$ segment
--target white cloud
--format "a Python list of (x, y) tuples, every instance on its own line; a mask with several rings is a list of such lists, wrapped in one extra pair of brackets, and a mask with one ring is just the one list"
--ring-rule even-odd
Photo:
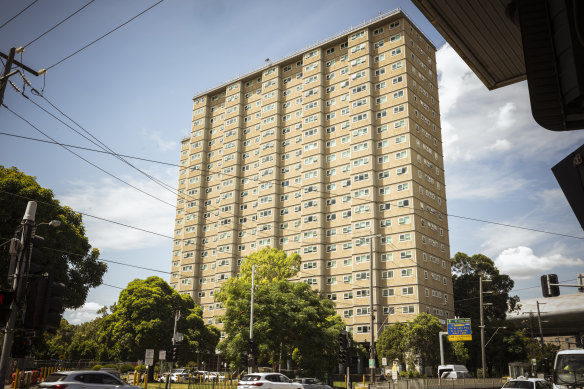
[(504, 249), (495, 260), (496, 265), (503, 274), (507, 274), (513, 279), (528, 279), (539, 274), (545, 273), (554, 268), (565, 267), (584, 266), (584, 260), (580, 259), (568, 258), (560, 254), (554, 254), (546, 256), (536, 256), (531, 248), (523, 246)]
[[(72, 183), (75, 189), (68, 193), (58, 196), (59, 200), (78, 211), (161, 234), (165, 236), (172, 236), (174, 229), (174, 222), (176, 195), (151, 181), (145, 178), (123, 177), (132, 185), (165, 201), (171, 205), (165, 204), (117, 181), (108, 178), (95, 182), (77, 181)], [(86, 216), (83, 220), (86, 227), (86, 233), (92, 246), (102, 249), (108, 249), (129, 250), (156, 246), (162, 241), (168, 241), (167, 237), (161, 237), (141, 231), (118, 225)], [(174, 187), (176, 180), (176, 169), (168, 169), (158, 179)]]
[(513, 193), (521, 191), (530, 185), (531, 181), (520, 176), (515, 172), (503, 172), (494, 168), (490, 165), (474, 165), (468, 169), (464, 166), (455, 168), (446, 171), (447, 179), (447, 186), (446, 191), (448, 200), (461, 199), (477, 200), (502, 198)]
[(99, 316), (97, 311), (104, 307), (96, 302), (86, 302), (81, 308), (74, 310), (66, 310), (64, 314), (64, 318), (71, 324), (75, 324), (76, 325), (93, 320)]
[(490, 150), (499, 151), (507, 151), (511, 149), (511, 142), (510, 142), (506, 139), (497, 139), (493, 145), (486, 147)]
[[(159, 151), (179, 150), (179, 145), (177, 141), (171, 140), (163, 139), (160, 133), (158, 132), (142, 129), (141, 132), (144, 139), (154, 142), (158, 147)], [(189, 131), (185, 131), (185, 133), (189, 133)]]
[[(490, 162), (500, 165), (507, 161), (527, 160), (531, 163), (535, 161), (557, 162), (556, 157), (559, 151), (565, 154), (572, 151), (573, 145), (584, 141), (584, 134), (581, 130), (561, 134), (541, 128), (532, 117), (527, 82), (522, 82), (494, 90), (489, 91), (449, 45), (444, 45), (437, 51), (437, 68), (439, 79), (440, 105), (443, 136), (444, 157), (447, 164), (461, 161)], [(512, 144), (512, 151), (503, 155), (497, 154), (495, 159), (492, 151), (509, 151)]]

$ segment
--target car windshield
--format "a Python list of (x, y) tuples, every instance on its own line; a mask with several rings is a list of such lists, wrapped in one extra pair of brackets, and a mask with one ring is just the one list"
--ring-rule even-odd
[(554, 372), (556, 384), (565, 385), (572, 385), (579, 386), (584, 384), (584, 354), (566, 354), (564, 355), (558, 355)]
[(261, 378), (261, 376), (257, 375), (247, 375), (243, 377), (242, 376), (241, 381), (259, 381)]
[(509, 381), (503, 385), (503, 388), (513, 388), (528, 389), (532, 389), (533, 387), (533, 382), (527, 381)]

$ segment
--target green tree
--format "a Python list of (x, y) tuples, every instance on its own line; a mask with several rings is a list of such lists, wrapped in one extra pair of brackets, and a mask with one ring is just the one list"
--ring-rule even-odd
[[(37, 233), (45, 237), (45, 248), (43, 252), (46, 263), (50, 265), (55, 274), (56, 281), (63, 282), (67, 287), (64, 302), (66, 308), (79, 308), (85, 303), (89, 289), (101, 285), (103, 276), (107, 269), (106, 264), (98, 261), (99, 253), (98, 249), (92, 249), (86, 236), (81, 214), (74, 212), (71, 208), (60, 205), (59, 201), (54, 199), (53, 192), (40, 186), (36, 181), (35, 177), (29, 176), (21, 172), (16, 168), (6, 168), (0, 165), (0, 238), (6, 240), (12, 237), (16, 228), (21, 222), (28, 201), (37, 201), (36, 224), (53, 220), (61, 220), (61, 226), (55, 229), (45, 226), (38, 228)], [(8, 244), (0, 250), (0, 282), (5, 282), (9, 259)]]
[[(187, 341), (207, 350), (214, 349), (218, 339), (216, 331), (210, 330), (203, 324), (200, 308), (196, 307), (191, 297), (187, 295), (179, 295), (170, 285), (160, 278), (153, 276), (143, 280), (137, 279), (131, 282), (120, 294), (118, 302), (110, 308), (111, 313), (103, 318), (100, 324), (99, 335), (99, 342), (102, 346), (100, 354), (100, 360), (137, 360), (143, 358), (145, 349), (151, 348), (161, 350), (170, 347), (173, 333), (175, 313), (181, 311), (181, 317), (178, 323), (178, 330), (187, 334)], [(212, 342), (209, 344), (200, 344), (201, 341)]]
[[(471, 318), (473, 328), (472, 341), (464, 342), (470, 356), (467, 366), (470, 371), (476, 371), (481, 364), (480, 327), (479, 281), (481, 277), (491, 281), (483, 283), (484, 291), (484, 302), (492, 304), (484, 306), (484, 313), (485, 331), (487, 339), (493, 334), (497, 328), (505, 326), (506, 311), (518, 309), (519, 297), (509, 295), (515, 283), (508, 275), (501, 274), (491, 259), (481, 254), (476, 254), (472, 256), (459, 252), (451, 259), (453, 278), (453, 290), (455, 306), (455, 315), (460, 317)], [(486, 348), (487, 359), (491, 361), (488, 365), (499, 373), (503, 373), (509, 360), (507, 356), (500, 351), (504, 349), (502, 342), (508, 332), (502, 329)]]
[(421, 313), (414, 318), (414, 320), (405, 322), (399, 322), (386, 327), (380, 336), (376, 345), (378, 358), (386, 357), (389, 361), (397, 361), (401, 365), (413, 366), (416, 358), (420, 358), (422, 365), (432, 367), (435, 371), (438, 365), (440, 357), (439, 350), (439, 332), (443, 331), (444, 327), (436, 317), (425, 313)]
[(308, 285), (300, 282), (291, 282), (286, 279), (297, 273), (301, 259), (296, 253), (288, 256), (280, 250), (272, 249), (263, 249), (245, 258), (242, 264), (242, 275), (238, 278), (233, 278), (225, 282), (216, 298), (221, 302), (226, 311), (222, 319), (227, 337), (219, 345), (233, 368), (239, 368), (246, 363), (244, 353), (248, 348), (250, 303), (251, 299), (251, 263), (256, 265), (256, 285), (254, 307), (254, 357), (259, 364), (276, 366), (291, 357), (306, 374), (318, 375), (332, 370), (337, 360), (339, 331), (344, 328), (344, 324), (335, 312), (333, 302), (321, 296)]
[(408, 326), (407, 323), (401, 322), (397, 322), (390, 325), (386, 326), (376, 343), (377, 354), (379, 358), (387, 358), (388, 361), (398, 361), (399, 365), (404, 365), (406, 361), (407, 346), (405, 341), (408, 330)]
[(251, 282), (252, 268), (255, 265), (255, 279), (257, 284), (260, 284), (286, 280), (296, 275), (300, 269), (301, 259), (300, 255), (294, 253), (287, 255), (284, 251), (267, 247), (248, 255), (242, 263), (240, 269), (240, 274), (239, 278), (247, 282)]
[(444, 328), (437, 317), (426, 313), (419, 313), (413, 321), (408, 322), (408, 330), (406, 336), (406, 346), (410, 352), (409, 356), (417, 355), (421, 358), (423, 366), (427, 366), (431, 367), (436, 371), (440, 361), (439, 342), (439, 334)]

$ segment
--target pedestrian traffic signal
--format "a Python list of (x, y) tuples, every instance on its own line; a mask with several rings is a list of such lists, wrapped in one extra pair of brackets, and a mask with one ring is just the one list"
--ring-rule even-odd
[(542, 275), (540, 279), (541, 279), (542, 291), (543, 297), (555, 297), (560, 295), (560, 290), (559, 286), (552, 284), (558, 284), (558, 278), (557, 274), (549, 274), (545, 275)]

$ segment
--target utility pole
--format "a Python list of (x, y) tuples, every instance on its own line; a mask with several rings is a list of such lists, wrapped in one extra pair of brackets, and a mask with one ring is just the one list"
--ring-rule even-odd
[[(372, 360), (375, 360), (374, 332), (374, 322), (375, 318), (373, 306), (373, 298), (374, 294), (373, 283), (373, 252), (372, 247), (373, 237), (371, 234), (369, 237), (370, 242), (369, 249), (370, 258), (369, 259), (369, 281), (370, 299), (370, 330), (371, 334), (370, 345), (370, 365)], [(375, 385), (375, 365), (370, 367), (371, 382)]]
[(376, 357), (375, 344), (375, 334), (374, 323), (375, 319), (374, 306), (374, 300), (373, 302), (374, 295), (373, 280), (374, 276), (373, 271), (373, 238), (376, 236), (370, 233), (369, 238), (369, 282), (370, 300), (369, 298), (370, 306), (370, 331), (371, 335), (370, 344), (370, 369), (371, 381), (374, 385), (376, 380), (375, 373), (375, 361)]
[(20, 72), (17, 70), (10, 72), (13, 64), (36, 76), (38, 76), (45, 73), (47, 71), (43, 69), (38, 72), (15, 60), (14, 59), (16, 53), (20, 53), (24, 51), (24, 47), (14, 48), (13, 46), (10, 50), (8, 55), (0, 52), (0, 57), (4, 58), (7, 61), (1, 78), (0, 79), (0, 107), (3, 103), (4, 95), (6, 87), (9, 81), (8, 78), (13, 75)]
[(0, 361), (0, 383), (4, 383), (6, 377), (9, 359), (11, 353), (18, 309), (18, 304), (21, 300), (23, 293), (24, 286), (22, 282), (26, 273), (31, 251), (31, 241), (35, 226), (35, 219), (37, 204), (35, 201), (29, 201), (21, 224), (21, 228), (16, 231), (15, 235), (21, 232), (20, 240), (17, 238), (13, 238), (11, 244), (11, 263), (15, 261), (15, 266), (9, 266), (13, 273), (8, 275), (12, 280), (12, 289), (16, 294), (11, 304), (10, 315), (5, 328), (2, 350)]
[(483, 288), (483, 282), (489, 282), (492, 280), (484, 279), (480, 275), (479, 281), (480, 317), (481, 342), (481, 348), (482, 368), (482, 372), (483, 382), (486, 377), (486, 364), (485, 341), (485, 333), (484, 316), (484, 312), (483, 293), (484, 295)]
[(8, 83), (8, 78), (16, 72), (10, 73), (10, 72), (14, 59), (15, 54), (16, 50), (13, 46), (10, 50), (0, 82), (0, 106), (3, 102), (4, 94), (5, 90)]
[(253, 333), (253, 313), (254, 307), (255, 275), (255, 265), (252, 265), (252, 275), (251, 294), (251, 298), (250, 321), (250, 334), (249, 343), (248, 366), (248, 373), (253, 373), (254, 368), (255, 364), (253, 353), (254, 346)]
[(540, 304), (546, 304), (544, 303), (540, 303), (538, 300), (537, 303), (538, 320), (540, 336), (540, 341), (542, 356), (542, 362), (543, 372), (545, 376), (547, 373), (547, 365), (545, 355), (545, 351), (543, 335), (541, 316), (540, 309)]

